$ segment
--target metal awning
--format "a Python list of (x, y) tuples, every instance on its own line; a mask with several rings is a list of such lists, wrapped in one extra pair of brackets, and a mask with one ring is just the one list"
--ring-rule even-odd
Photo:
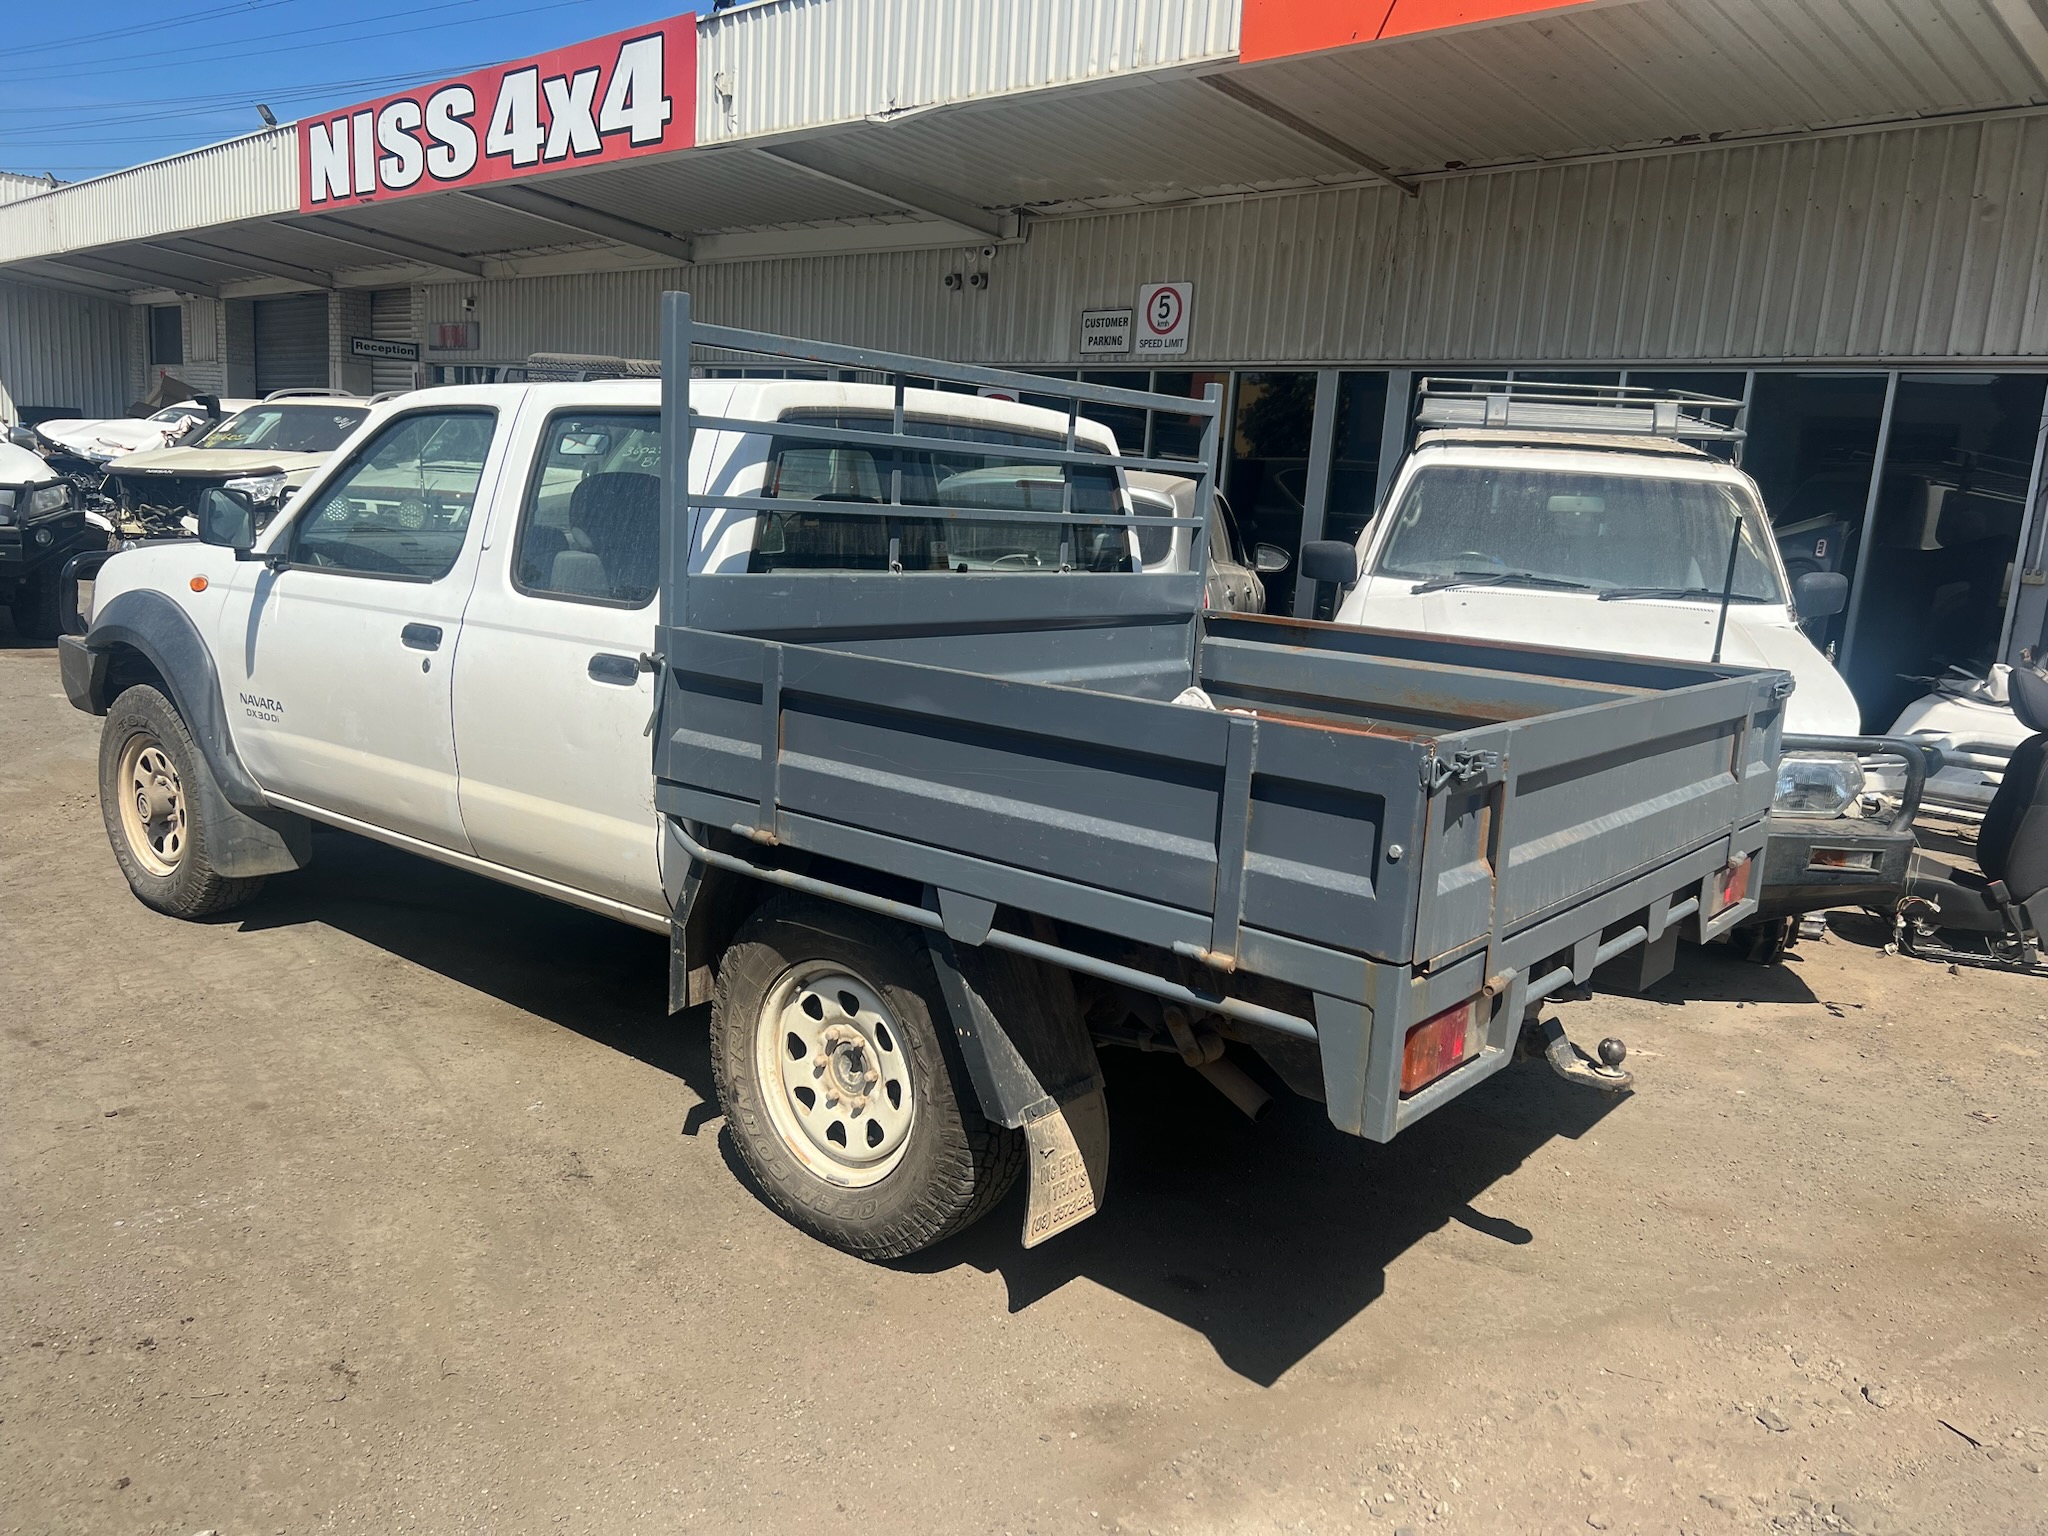
[(290, 127), (0, 206), (0, 275), (113, 295), (158, 287), (208, 296), (784, 256), (1014, 239), (1023, 219), (1381, 179), (1408, 189), (1473, 168), (1982, 113), (2048, 110), (2048, 31), (2029, 0), (1607, 0), (1524, 14), (1501, 22), (1253, 63), (1238, 59), (1237, 0), (1076, 0), (1093, 17), (1092, 44), (1016, 36), (978, 6), (929, 36), (907, 26), (913, 0), (834, 0), (745, 7), (701, 20), (696, 147), (669, 155), (302, 215)]

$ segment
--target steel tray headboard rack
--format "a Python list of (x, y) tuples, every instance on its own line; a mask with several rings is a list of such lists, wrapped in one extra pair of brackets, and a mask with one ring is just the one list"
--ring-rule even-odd
[[(905, 503), (901, 472), (890, 475), (882, 502), (800, 502), (805, 516), (954, 523), (1072, 523), (1092, 527), (1191, 528), (1191, 571), (1154, 574), (1075, 569), (1031, 573), (846, 570), (693, 573), (690, 568), (703, 514), (790, 512), (792, 501), (693, 484), (687, 471), (664, 475), (661, 621), (665, 631), (676, 628), (858, 644), (863, 649), (933, 660), (914, 637), (1121, 628), (1179, 629), (1176, 643), (1191, 670), (1208, 557), (1208, 516), (1160, 517), (1122, 510), (1074, 511), (1072, 470), (1142, 470), (1183, 475), (1198, 481), (1196, 506), (1204, 515), (1215, 484), (1222, 406), (1216, 386), (1196, 400), (697, 323), (688, 294), (670, 292), (662, 300), (662, 361), (665, 465), (687, 467), (696, 430), (764, 433), (826, 446), (918, 452), (975, 452), (976, 441), (926, 433), (906, 403), (906, 389), (950, 385), (1056, 397), (1066, 402), (1065, 442), (1001, 444), (1006, 459), (1058, 469), (1064, 485), (1060, 512)], [(883, 431), (804, 421), (767, 424), (691, 410), (690, 360), (701, 347), (748, 354), (776, 362), (884, 375), (894, 390), (894, 417)], [(1201, 420), (1200, 461), (1105, 454), (1076, 434), (1089, 405), (1167, 411)], [(1071, 643), (1053, 665), (1079, 654)], [(980, 665), (965, 654), (958, 665)]]

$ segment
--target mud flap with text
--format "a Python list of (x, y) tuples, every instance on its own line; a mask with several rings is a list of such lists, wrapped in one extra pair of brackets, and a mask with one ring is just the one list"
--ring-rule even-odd
[(986, 920), (960, 923), (959, 898), (940, 901), (957, 933), (927, 931), (928, 949), (968, 1071), (988, 1119), (1025, 1133), (1028, 1144), (1028, 1204), (1023, 1234), (1024, 1247), (1032, 1247), (1096, 1214), (1106, 1192), (1109, 1134), (1104, 1084), (1093, 1043), (1068, 974), (1056, 968), (975, 943), (987, 933)]
[(1105, 1193), (1109, 1146), (1106, 1097), (1099, 1085), (1062, 1104), (1048, 1097), (1026, 1112), (1024, 1128), (1028, 1139), (1029, 1171), (1028, 1203), (1022, 1242), (1028, 1249), (1094, 1215)]

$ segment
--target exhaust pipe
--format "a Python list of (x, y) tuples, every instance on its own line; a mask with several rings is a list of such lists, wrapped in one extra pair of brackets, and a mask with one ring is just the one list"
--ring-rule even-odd
[(1271, 1105), (1272, 1096), (1225, 1056), (1225, 1040), (1213, 1031), (1198, 1032), (1182, 1008), (1169, 1004), (1161, 1010), (1161, 1017), (1185, 1063), (1203, 1076), (1256, 1124)]
[(1254, 1123), (1260, 1120), (1272, 1104), (1272, 1097), (1240, 1068), (1226, 1057), (1190, 1064)]

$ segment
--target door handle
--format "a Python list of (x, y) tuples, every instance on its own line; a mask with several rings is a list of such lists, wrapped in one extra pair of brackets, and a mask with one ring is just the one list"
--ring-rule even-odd
[(637, 658), (618, 654), (599, 652), (590, 658), (587, 668), (588, 676), (594, 681), (631, 687), (637, 682), (641, 669)]
[(434, 651), (438, 649), (444, 636), (441, 627), (422, 623), (408, 623), (401, 630), (402, 643), (409, 648), (425, 651)]

